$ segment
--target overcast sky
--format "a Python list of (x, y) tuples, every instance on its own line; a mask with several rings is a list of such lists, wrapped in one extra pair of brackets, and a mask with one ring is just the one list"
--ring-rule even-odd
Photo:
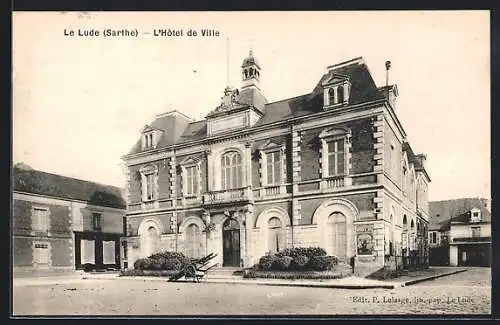
[[(489, 11), (380, 12), (329, 12), (119, 13), (104, 12), (87, 14), (19, 12), (13, 13), (13, 61), (14, 91), (13, 120), (13, 153), (15, 162), (21, 161), (39, 170), (119, 186), (125, 186), (121, 156), (127, 153), (138, 139), (140, 129), (154, 119), (155, 114), (175, 109), (199, 120), (218, 105), (228, 78), (231, 86), (240, 87), (240, 67), (251, 46), (261, 65), (261, 87), (269, 102), (310, 93), (328, 66), (359, 56), (363, 56), (377, 85), (385, 85), (385, 60), (391, 60), (390, 82), (398, 84), (399, 96), (396, 110), (415, 153), (427, 153), (429, 174), (432, 180), (429, 192), (430, 201), (463, 197), (490, 197), (490, 104)], [(140, 37), (110, 38), (102, 36), (103, 28), (122, 29), (137, 29)], [(90, 38), (64, 36), (64, 29), (98, 29), (101, 36)], [(219, 30), (220, 37), (186, 37), (188, 29), (200, 30), (205, 28)], [(183, 37), (153, 37), (153, 29), (183, 29)]]

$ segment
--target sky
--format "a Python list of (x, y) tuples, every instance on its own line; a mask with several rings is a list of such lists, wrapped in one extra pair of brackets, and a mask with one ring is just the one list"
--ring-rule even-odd
[[(362, 56), (378, 86), (385, 85), (385, 61), (392, 61), (389, 82), (396, 83), (399, 91), (396, 111), (415, 153), (427, 153), (427, 169), (432, 181), (429, 190), (429, 201), (468, 197), (490, 197), (490, 43), (488, 11), (463, 11), (277, 12), (13, 12), (13, 160), (47, 172), (123, 187), (125, 182), (122, 158), (138, 140), (140, 128), (154, 120), (155, 115), (175, 109), (197, 120), (202, 119), (218, 105), (226, 85), (241, 87), (240, 65), (251, 47), (261, 66), (261, 89), (270, 102), (310, 93), (329, 65)], [(138, 37), (103, 37), (103, 29), (124, 30), (138, 31)], [(166, 37), (154, 36), (154, 29), (183, 30), (183, 36)], [(99, 36), (64, 36), (71, 32), (98, 30)], [(217, 30), (220, 36), (201, 37), (201, 29)], [(189, 29), (198, 31), (198, 36), (186, 36)]]

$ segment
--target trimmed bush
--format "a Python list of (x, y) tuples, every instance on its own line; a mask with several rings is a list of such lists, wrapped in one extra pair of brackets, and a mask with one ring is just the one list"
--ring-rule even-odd
[(275, 261), (278, 258), (274, 255), (263, 255), (259, 260), (259, 268), (263, 270), (271, 270)]
[(165, 252), (161, 252), (150, 255), (149, 258), (156, 259), (164, 258), (165, 259), (177, 258), (177, 259), (181, 260), (186, 258), (184, 254), (179, 252), (163, 251)]
[(289, 267), (293, 259), (292, 257), (286, 256), (280, 256), (282, 257), (277, 257), (274, 261), (272, 268), (274, 270), (287, 270)]
[(185, 257), (184, 254), (177, 252), (173, 252), (166, 251), (162, 252), (153, 254), (146, 258), (136, 260), (134, 263), (134, 269), (139, 270), (179, 270), (185, 265), (191, 263), (191, 260)]
[(337, 261), (336, 257), (332, 256), (313, 256), (310, 260), (309, 264), (310, 268), (314, 270), (321, 271), (332, 270), (335, 264), (336, 266), (337, 262)]
[(292, 248), (288, 248), (281, 251), (276, 254), (279, 257), (284, 256), (288, 256), (294, 258), (299, 257), (297, 256), (303, 255), (308, 257), (311, 258), (315, 256), (327, 256), (326, 252), (323, 248), (317, 247), (296, 247)]
[(293, 258), (290, 268), (296, 270), (302, 270), (306, 269), (310, 259), (308, 256), (304, 255), (298, 255), (297, 257)]

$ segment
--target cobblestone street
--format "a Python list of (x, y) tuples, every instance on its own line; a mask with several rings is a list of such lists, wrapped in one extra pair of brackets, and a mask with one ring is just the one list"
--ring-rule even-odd
[(115, 280), (82, 280), (78, 282), (39, 286), (14, 286), (13, 303), (13, 315), (258, 315), (297, 315), (376, 314), (490, 314), (491, 304), (491, 270), (487, 268), (472, 268), (465, 272), (397, 289), (375, 289), (353, 290), (341, 289), (263, 286), (207, 283), (198, 284)]

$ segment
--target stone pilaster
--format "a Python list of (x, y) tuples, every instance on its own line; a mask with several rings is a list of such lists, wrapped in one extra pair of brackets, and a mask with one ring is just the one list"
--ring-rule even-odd
[(301, 165), (300, 146), (301, 138), (299, 132), (295, 130), (292, 130), (292, 176), (293, 188), (293, 192), (298, 192), (298, 184), (301, 180)]
[[(384, 165), (384, 119), (383, 115), (378, 115), (373, 123), (373, 139), (375, 152), (374, 159), (375, 164), (373, 169), (376, 171), (383, 171)], [(377, 181), (381, 183), (383, 175), (377, 175)]]
[(245, 240), (246, 244), (245, 248), (246, 252), (245, 251), (244, 267), (248, 267), (252, 266), (254, 256), (253, 256), (252, 233), (254, 221), (253, 212), (253, 205), (248, 205), (247, 204), (246, 209), (243, 213), (245, 214)]
[(374, 204), (374, 210), (375, 218), (379, 220), (385, 219), (384, 218), (384, 194), (383, 190), (377, 190), (377, 191), (373, 200)]
[(130, 175), (130, 170), (128, 166), (124, 164), (123, 169), (125, 177), (125, 194), (126, 208), (128, 211), (128, 206), (130, 202), (130, 184), (131, 180)]
[(169, 161), (170, 184), (170, 196), (173, 200), (172, 201), (172, 205), (174, 208), (177, 204), (177, 199), (176, 201), (177, 196), (176, 185), (176, 161), (175, 156), (172, 156)]

